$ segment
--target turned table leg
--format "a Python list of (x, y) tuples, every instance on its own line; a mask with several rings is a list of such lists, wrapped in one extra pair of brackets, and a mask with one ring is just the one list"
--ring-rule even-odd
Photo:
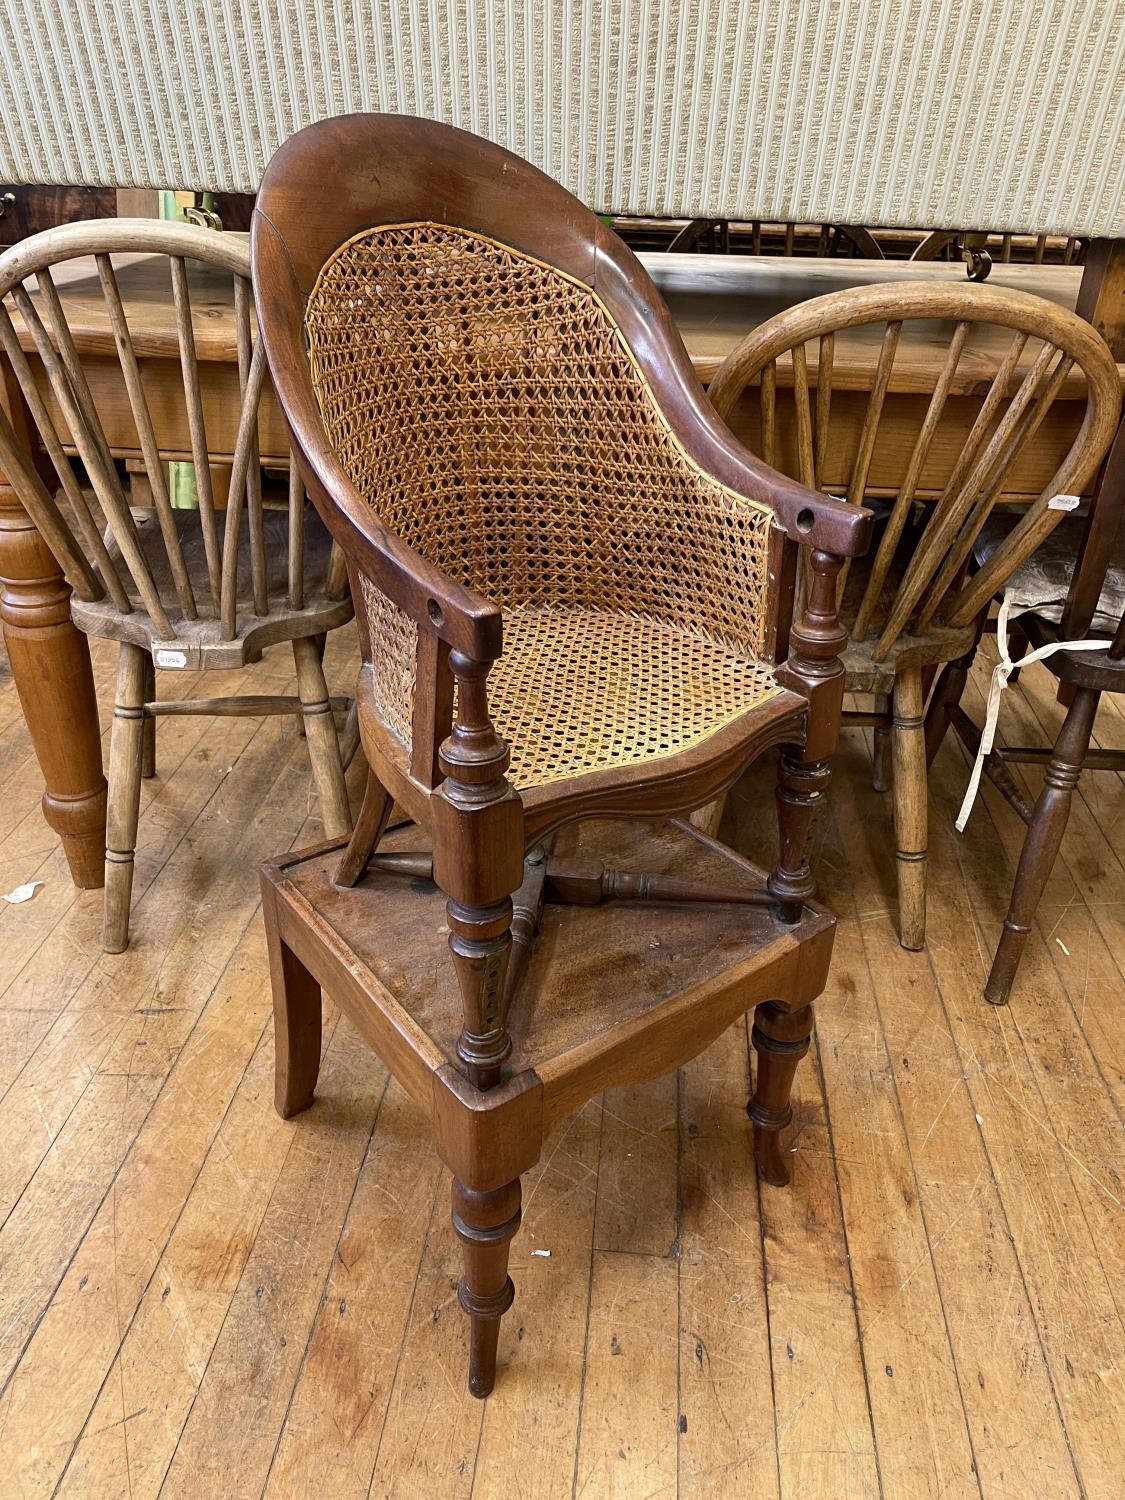
[(99, 720), (87, 639), (73, 625), (70, 615), (70, 589), (53, 557), (13, 491), (0, 474), (0, 614), (12, 672), (32, 743), (46, 786), (41, 805), (48, 824), (60, 836), (74, 882), (81, 888), (97, 888), (103, 885), (107, 788), (102, 766)]

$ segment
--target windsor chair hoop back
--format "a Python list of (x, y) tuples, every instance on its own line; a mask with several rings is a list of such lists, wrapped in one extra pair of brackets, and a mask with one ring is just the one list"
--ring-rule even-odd
[[(811, 299), (761, 324), (728, 355), (708, 390), (716, 410), (726, 417), (751, 383), (760, 385), (762, 456), (778, 462), (778, 390), (791, 384), (796, 432), (796, 470), (803, 483), (816, 487), (831, 434), (834, 340), (847, 329), (886, 325), (867, 389), (866, 411), (851, 461), (848, 503), (862, 503), (866, 494), (884, 403), (904, 328), (916, 319), (948, 328), (948, 348), (928, 394), (898, 488), (869, 565), (842, 580), (841, 618), (850, 638), (842, 656), (849, 691), (876, 694), (875, 711), (843, 716), (875, 727), (877, 786), (887, 786), (886, 753), (893, 755), (900, 939), (910, 949), (925, 945), (926, 766), (922, 713), (927, 677), (937, 666), (971, 657), (990, 600), (1067, 513), (1091, 479), (1113, 436), (1121, 406), (1117, 366), (1100, 335), (1075, 313), (1025, 293), (980, 284), (903, 283), (860, 287)], [(1082, 422), (1050, 481), (978, 570), (969, 572), (974, 543), (991, 517), (1005, 480), (1067, 382), (1083, 381), (1086, 401)], [(956, 395), (980, 400), (974, 418), (934, 500), (919, 494), (919, 484), (947, 402)], [(984, 375), (973, 351), (973, 331), (983, 324), (1011, 330), (1012, 337), (998, 365)], [(918, 507), (927, 513), (923, 527), (909, 528)]]
[[(238, 666), (272, 642), (331, 629), (350, 617), (344, 571), (338, 560), (329, 571), (324, 548), (307, 558), (304, 496), (295, 486), (285, 506), (289, 524), (279, 528), (281, 549), (268, 547), (261, 471), (257, 461), (257, 421), (266, 375), (265, 359), (255, 334), (247, 241), (192, 225), (121, 219), (68, 224), (30, 237), (0, 256), (0, 340), (29, 407), (59, 490), (53, 495), (19, 449), (7, 420), (0, 420), (0, 452), (12, 454), (36, 522), (54, 547), (74, 591), (80, 628), (188, 655), (190, 666)], [(114, 267), (114, 256), (141, 254), (166, 259), (177, 326), (198, 506), (173, 508), (166, 461), (159, 454), (144, 379), (144, 345), (134, 343)], [(89, 260), (101, 286), (125, 397), (131, 412), (153, 505), (143, 539), (94, 404), (51, 268)], [(242, 407), (229, 487), (241, 503), (224, 505), (213, 492), (188, 267), (194, 261), (232, 280)], [(78, 482), (69, 454), (81, 460), (90, 490)]]
[[(1057, 496), (1083, 492), (1111, 440), (1120, 406), (1120, 380), (1112, 357), (1100, 334), (1075, 314), (1028, 293), (976, 284), (908, 283), (870, 285), (809, 300), (760, 325), (728, 355), (708, 391), (719, 415), (729, 415), (746, 385), (758, 380), (763, 388), (763, 457), (775, 457), (778, 360), (789, 354), (798, 433), (798, 469), (803, 482), (816, 486), (821, 448), (830, 440), (833, 340), (838, 333), (861, 326), (886, 324), (846, 496), (852, 504), (864, 496), (878, 435), (879, 422), (904, 324), (917, 320), (951, 324), (948, 350), (935, 382), (884, 531), (875, 550), (851, 626), (853, 643), (877, 637), (871, 652), (873, 663), (886, 662), (909, 625), (916, 640), (935, 621), (970, 627), (995, 592), (1067, 512), (1049, 504)], [(1001, 492), (1005, 476), (1037, 431), (1072, 371), (1085, 381), (1087, 400), (1081, 425), (1053, 476), (985, 568), (965, 579), (964, 565)], [(891, 601), (883, 598), (892, 563), (917, 497), (918, 481), (947, 400), (959, 394), (981, 395), (979, 414), (939, 496), (931, 503), (928, 523)], [(1014, 337), (983, 393), (979, 366), (972, 360), (971, 337), (975, 325), (1007, 328)], [(816, 340), (816, 358), (810, 360), (808, 346)]]
[[(517, 1152), (502, 1114), (517, 1097), (563, 1113), (615, 1078), (666, 1071), (703, 1045), (684, 997), (634, 1013), (567, 1011), (566, 1041), (548, 1076), (537, 1072), (535, 1039), (565, 1005), (534, 946), (546, 903), (765, 903), (797, 946), (814, 940), (808, 834), (825, 788), (841, 703), (834, 581), (843, 559), (866, 546), (868, 514), (780, 476), (742, 449), (708, 406), (666, 307), (644, 270), (614, 233), (551, 179), (493, 144), (430, 120), (369, 115), (335, 118), (298, 133), (277, 152), (260, 186), (251, 238), (257, 304), (272, 377), (311, 496), (347, 557), (361, 635), (360, 730), (371, 773), (356, 830), (320, 903), (277, 896), (278, 876), (264, 875), (277, 1020), (278, 1108), (289, 1115), (312, 1102), (320, 1005), (310, 976), (318, 953), (365, 1033), (403, 1079), (430, 1072), (438, 1146), (454, 1173), (454, 1222), (467, 1254), (459, 1298), (471, 1321), (470, 1389), (484, 1395), (493, 1383), (499, 1318), (511, 1301), (506, 1247), (518, 1224), (519, 1176), (537, 1157), (542, 1129), (525, 1123)], [(713, 798), (768, 746), (782, 743), (780, 860), (748, 894), (744, 861), (706, 839), (744, 889), (574, 858), (579, 819), (673, 819)], [(446, 1052), (418, 1020), (400, 1016), (339, 934), (356, 897), (400, 877), (431, 879), (443, 894), (461, 1020)], [(814, 961), (766, 984), (764, 951), (734, 991), (743, 1011), (759, 1001), (756, 1043), (763, 1060), (752, 1110), (759, 1168), (772, 1182), (788, 1179), (777, 1144), (796, 1062), (807, 1046)], [(789, 620), (798, 545), (812, 548), (810, 604), (800, 620)], [(417, 824), (421, 849), (385, 843), (394, 802)], [(416, 961), (432, 974), (433, 924), (420, 897)], [(612, 1040), (627, 1013), (635, 1039), (620, 1051)], [(631, 956), (639, 997), (648, 972), (644, 954)], [(335, 192), (324, 202), (318, 190), (330, 170)], [(390, 909), (372, 897), (370, 923)]]
[[(306, 500), (297, 465), (291, 462), (288, 485), (275, 497), (264, 495), (256, 435), (267, 366), (253, 317), (249, 246), (245, 240), (192, 225), (121, 219), (68, 224), (30, 237), (0, 255), (0, 344), (29, 412), (40, 450), (34, 457), (20, 446), (8, 416), (0, 409), (0, 462), (71, 586), (73, 622), (85, 633), (119, 641), (120, 657), (109, 783), (104, 943), (108, 952), (120, 951), (127, 943), (140, 779), (155, 772), (155, 718), (167, 714), (295, 714), (303, 719), (327, 831), (334, 836), (351, 829), (339, 744), (320, 660), (325, 634), (354, 617), (343, 560)], [(195, 489), (192, 505), (174, 506), (167, 457), (158, 446), (144, 373), (145, 341), (134, 338), (114, 263), (140, 255), (165, 260), (175, 312)], [(208, 312), (193, 307), (192, 284), (206, 266), (209, 278), (232, 278), (242, 408), (227, 495), (216, 493), (199, 377), (198, 331)], [(67, 316), (66, 285), (59, 268), (99, 284), (113, 343), (99, 357), (115, 359), (123, 401), (131, 415), (151, 506), (134, 504), (101, 421)], [(154, 672), (240, 668), (259, 658), (264, 647), (286, 640), (293, 645), (298, 693), (157, 700)]]

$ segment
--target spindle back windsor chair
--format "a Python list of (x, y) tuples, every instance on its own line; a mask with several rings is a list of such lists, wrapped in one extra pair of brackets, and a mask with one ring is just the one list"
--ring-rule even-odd
[[(194, 226), (139, 220), (109, 220), (72, 224), (32, 236), (0, 256), (0, 342), (24, 396), (49, 465), (41, 468), (22, 450), (6, 416), (0, 410), (0, 462), (73, 587), (72, 615), (80, 630), (121, 643), (109, 773), (104, 945), (112, 953), (126, 947), (141, 777), (154, 774), (154, 718), (166, 714), (296, 714), (302, 717), (326, 830), (332, 837), (351, 829), (339, 744), (320, 658), (324, 634), (353, 617), (345, 569), (306, 499), (296, 464), (291, 464), (288, 491), (277, 510), (265, 504), (257, 445), (258, 413), (267, 372), (264, 352), (254, 330), (247, 241)], [(143, 339), (135, 342), (114, 269), (114, 257), (139, 253), (166, 259), (176, 320), (197, 497), (195, 508), (174, 508), (145, 388)], [(153, 509), (132, 508), (97, 410), (56, 281), (59, 267), (77, 260), (99, 278), (123, 395), (133, 420)], [(194, 317), (187, 262), (204, 262), (214, 276), (233, 278), (241, 411), (225, 514), (213, 490), (197, 346), (207, 307)], [(195, 672), (243, 666), (271, 643), (291, 641), (297, 674), (297, 695), (156, 700), (155, 669)]]
[[(1120, 404), (1119, 377), (1109, 349), (1090, 325), (1067, 310), (1025, 293), (978, 285), (916, 283), (868, 286), (809, 300), (762, 324), (728, 355), (708, 390), (713, 405), (725, 417), (752, 381), (760, 385), (761, 453), (767, 463), (779, 462), (778, 378), (792, 386), (797, 473), (803, 483), (817, 488), (826, 449), (832, 441), (833, 358), (836, 335), (860, 327), (885, 325), (851, 466), (846, 499), (854, 505), (864, 501), (884, 402), (905, 325), (919, 319), (948, 326), (948, 348), (920, 415), (919, 426), (871, 565), (842, 580), (841, 613), (849, 635), (843, 658), (848, 690), (876, 695), (875, 713), (845, 713), (844, 720), (875, 725), (877, 785), (886, 785), (883, 758), (888, 736), (893, 754), (900, 940), (906, 948), (922, 948), (925, 935), (926, 780), (923, 715), (924, 683), (935, 667), (972, 652), (981, 620), (994, 594), (1067, 512), (1055, 497), (1080, 493), (1094, 474), (1115, 430)], [(1051, 480), (979, 571), (968, 573), (972, 546), (1004, 489), (1005, 479), (1036, 434), (1066, 381), (1084, 380), (1087, 400), (1083, 420)], [(967, 435), (935, 483), (933, 442), (950, 398), (969, 396), (976, 404)], [(984, 324), (1011, 330), (1012, 337), (998, 366), (985, 376), (974, 356), (973, 333)], [(924, 525), (909, 527), (916, 506), (923, 511)]]
[[(834, 581), (842, 559), (865, 546), (869, 516), (781, 477), (743, 451), (710, 410), (658, 291), (622, 241), (547, 176), (488, 142), (424, 119), (351, 115), (314, 125), (284, 144), (265, 173), (252, 232), (255, 292), (272, 375), (312, 497), (347, 555), (361, 631), (360, 730), (372, 774), (360, 819), (325, 905), (278, 895), (278, 874), (263, 876), (277, 1010), (278, 1106), (287, 1115), (310, 1105), (319, 1061), (319, 995), (311, 973), (335, 974), (340, 1003), (434, 1115), (439, 1147), (454, 1173), (454, 1224), (466, 1250), (460, 1300), (471, 1321), (470, 1389), (481, 1395), (492, 1386), (499, 1319), (512, 1300), (506, 1248), (519, 1223), (519, 1175), (537, 1160), (543, 1125), (519, 1106), (566, 1112), (610, 1082), (678, 1067), (727, 1022), (697, 989), (692, 1027), (682, 999), (645, 1007), (646, 954), (623, 954), (635, 994), (590, 1018), (563, 986), (520, 992), (545, 901), (597, 903), (605, 898), (769, 904), (798, 949), (813, 941), (808, 833), (825, 788), (840, 702)], [(582, 818), (672, 818), (716, 794), (769, 745), (781, 742), (781, 859), (755, 892), (562, 859), (553, 836)], [(430, 875), (444, 894), (460, 1021), (446, 1044), (429, 1012), (406, 1014), (339, 935), (357, 883)], [(759, 1167), (771, 1182), (789, 1176), (778, 1146), (794, 1070), (809, 1041), (812, 958), (787, 974), (738, 980), (727, 1003), (756, 1010), (755, 1043), (760, 1062), (752, 1110)], [(382, 853), (392, 798), (413, 818), (433, 850)], [(810, 607), (789, 633), (796, 543), (813, 547)], [(420, 896), (416, 965), (433, 976), (433, 927)], [(549, 1022), (565, 1032), (548, 1070), (535, 1046)], [(312, 216), (306, 205), (330, 171), (335, 191)], [(603, 1006), (612, 991), (587, 966), (586, 983)], [(373, 893), (363, 941), (389, 907)]]

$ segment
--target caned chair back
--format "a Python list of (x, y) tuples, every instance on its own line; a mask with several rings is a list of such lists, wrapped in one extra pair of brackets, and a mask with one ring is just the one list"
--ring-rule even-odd
[[(46, 484), (0, 411), (0, 460), (75, 591), (79, 622), (127, 620), (129, 637), (154, 646), (197, 648), (201, 641), (232, 642), (248, 628), (347, 594), (343, 565), (321, 569), (315, 590), (306, 574), (305, 496), (295, 463), (290, 466), (287, 517), (265, 513), (258, 447), (258, 420), (267, 368), (252, 316), (249, 247), (245, 239), (194, 226), (141, 220), (109, 220), (72, 224), (31, 237), (0, 256), (0, 340), (58, 481), (58, 489)], [(174, 317), (198, 505), (186, 510), (172, 506), (167, 459), (162, 458), (144, 375), (145, 331), (131, 330), (114, 258), (139, 253), (164, 261)], [(131, 446), (140, 451), (156, 522), (132, 510), (67, 311), (67, 296), (58, 267), (77, 260), (96, 278), (113, 344), (97, 353), (114, 358), (131, 420)], [(233, 306), (240, 410), (225, 513), (214, 488), (195, 334), (208, 309), (193, 317), (188, 261), (206, 262), (208, 295)], [(88, 483), (82, 484), (70, 456), (79, 457)], [(189, 654), (172, 650), (164, 664)], [(102, 607), (83, 614), (82, 603)], [(280, 638), (302, 632), (282, 629)]]
[[(349, 478), (380, 520), (433, 565), (511, 613), (552, 610), (556, 644), (584, 671), (583, 618), (591, 611), (668, 624), (753, 659), (768, 655), (770, 510), (744, 503), (692, 463), (683, 451), (608, 310), (586, 285), (514, 248), (460, 228), (425, 222), (373, 227), (346, 243), (326, 263), (307, 301), (306, 329), (313, 384), (325, 427)], [(417, 640), (402, 612), (369, 583), (362, 592), (371, 623), (375, 703), (408, 743), (413, 704), (410, 680)], [(608, 662), (585, 660), (590, 671), (610, 671)]]
[[(878, 356), (866, 379), (867, 400), (849, 468), (847, 500), (859, 504), (864, 499), (904, 324), (921, 321), (938, 330), (943, 350), (902, 471), (901, 481), (851, 625), (852, 638), (862, 642), (877, 632), (872, 659), (883, 662), (906, 629), (918, 636), (935, 620), (955, 626), (969, 624), (1065, 514), (1067, 502), (1055, 498), (1080, 493), (1091, 479), (1113, 435), (1120, 407), (1119, 374), (1104, 340), (1077, 315), (1035, 296), (998, 288), (918, 282), (874, 285), (818, 297), (788, 310), (755, 329), (725, 360), (708, 392), (720, 416), (729, 417), (743, 391), (754, 381), (760, 385), (762, 455), (770, 465), (779, 461), (777, 398), (779, 379), (792, 382), (796, 435), (796, 469), (803, 484), (821, 488), (829, 449), (837, 333), (875, 325), (884, 329)], [(1005, 479), (1042, 425), (1065, 382), (1084, 381), (1085, 406), (1081, 424), (1052, 477), (980, 572), (966, 576), (973, 543), (1004, 490)], [(888, 598), (888, 580), (935, 436), (951, 394), (980, 397), (968, 434), (931, 506), (925, 530)], [(979, 362), (972, 357), (974, 337), (985, 324), (1011, 332), (1004, 353), (982, 388)]]

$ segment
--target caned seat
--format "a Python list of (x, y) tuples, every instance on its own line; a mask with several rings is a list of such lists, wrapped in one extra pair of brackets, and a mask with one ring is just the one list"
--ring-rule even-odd
[(522, 791), (606, 768), (635, 766), (703, 746), (716, 731), (781, 696), (771, 665), (674, 626), (624, 615), (583, 611), (516, 610), (509, 615), (506, 649), (491, 677), (490, 707), (498, 732), (513, 746), (509, 778)]
[[(268, 867), (262, 878), (276, 1010), (278, 1108), (287, 1116), (311, 1105), (319, 1055), (319, 984), (326, 985), (433, 1120), (439, 1149), (454, 1173), (454, 1227), (466, 1250), (459, 1300), (470, 1317), (470, 1390), (486, 1395), (494, 1377), (499, 1319), (512, 1301), (506, 1248), (519, 1223), (519, 1177), (537, 1159), (545, 1128), (603, 1087), (675, 1068), (752, 1005), (759, 1070), (752, 1109), (758, 1166), (771, 1183), (789, 1178), (779, 1143), (795, 1067), (809, 1044), (812, 1000), (823, 985), (833, 919), (811, 906), (810, 827), (824, 793), (842, 698), (834, 586), (843, 558), (863, 550), (870, 517), (784, 478), (745, 453), (712, 413), (656, 288), (616, 235), (553, 182), (490, 143), (424, 120), (354, 115), (305, 130), (279, 151), (262, 182), (251, 238), (263, 343), (311, 495), (347, 556), (360, 627), (359, 726), (372, 776), (347, 850)], [(769, 877), (682, 821), (772, 745), (781, 744), (780, 861)], [(640, 924), (626, 908), (556, 919), (546, 906), (600, 907), (604, 900), (675, 903)], [(790, 621), (798, 543), (811, 548), (809, 609)], [(388, 829), (394, 803), (418, 828)], [(330, 169), (337, 189), (327, 201), (316, 191)], [(641, 869), (605, 864), (638, 851)], [(435, 920), (435, 884), (445, 898), (445, 924)], [(445, 927), (452, 964), (435, 947)]]

